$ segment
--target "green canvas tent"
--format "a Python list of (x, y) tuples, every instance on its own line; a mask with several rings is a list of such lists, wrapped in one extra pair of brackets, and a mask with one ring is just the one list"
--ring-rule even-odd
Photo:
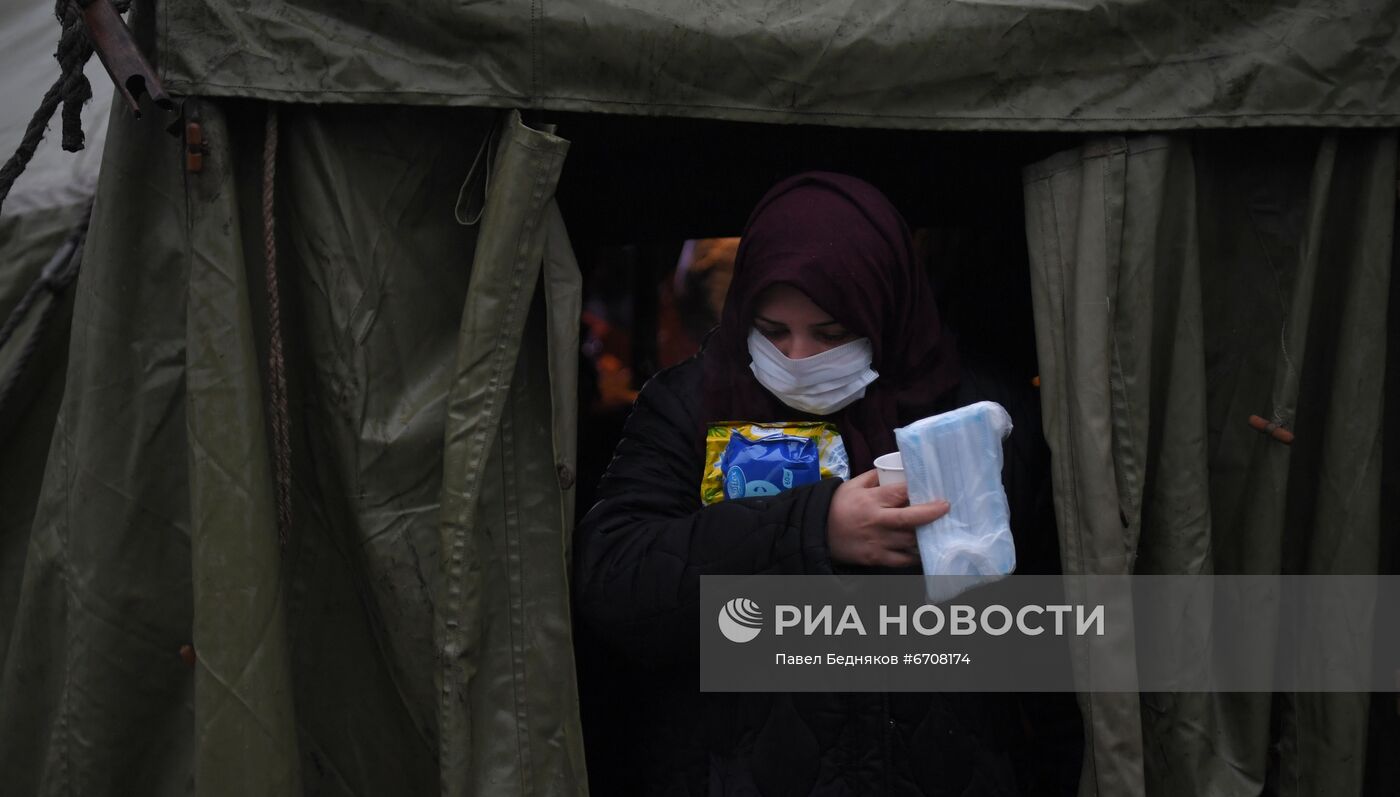
[[(102, 91), (81, 111), (88, 149), (72, 154), (62, 151), (57, 135), (47, 137), (8, 194), (0, 218), (0, 335), (7, 339), (0, 346), (0, 619), (0, 663), (8, 660), (9, 634), (20, 597), (35, 506), (42, 483), (43, 468), (62, 398), (67, 359), (67, 336), (73, 308), (73, 284), (64, 277), (72, 257), (56, 257), (81, 235), (96, 186), (112, 93)], [(60, 75), (52, 54), (56, 27), (52, 7), (41, 3), (4, 1), (0, 6), (0, 91), (6, 102), (0, 109), (0, 149), (7, 158), (21, 140), (40, 93)], [(95, 87), (107, 78), (96, 60), (85, 71)], [(0, 702), (0, 715), (9, 715), (20, 706)], [(31, 309), (20, 317), (16, 312), (23, 303)]]
[[(1022, 180), (1011, 188), (1025, 238), (1046, 439), (1051, 449), (1062, 567), (1073, 573), (1375, 572), (1393, 566), (1397, 379), (1393, 270), (1400, 87), (1400, 4), (1375, 1), (972, 0), (760, 3), (590, 0), (362, 2), (358, 0), (146, 0), (129, 21), (200, 141), (169, 138), (154, 107), (141, 122), (114, 110), (67, 335), (33, 365), (50, 383), (0, 420), (0, 498), (0, 781), (14, 794), (579, 794), (587, 790), (568, 602), (569, 543), (576, 483), (576, 381), (580, 279), (559, 194), (609, 196), (604, 184), (569, 184), (570, 132), (605, 114), (622, 135), (652, 117), (774, 126), (796, 140), (819, 127), (904, 131), (907, 146), (967, 145), (994, 130)], [(1366, 695), (1085, 695), (1082, 794), (1360, 794), (1388, 783), (1376, 742), (1395, 727)], [(63, 236), (31, 236), (6, 203), (0, 307), (6, 313), (48, 256), (9, 266), (20, 246), (53, 251)], [(629, 173), (641, 151), (593, 137), (611, 172)], [(1297, 441), (1286, 447), (1246, 425), (1253, 413), (1291, 428)]]
[[(95, 192), (112, 93), (103, 90), (81, 112), (88, 147), (77, 154), (62, 151), (57, 135), (46, 138), (6, 198), (0, 222), (0, 326), (39, 278), (47, 264), (84, 222), (84, 214)], [(34, 471), (32, 456), (48, 449), (49, 435), (62, 391), (65, 350), (63, 339), (71, 309), (71, 291), (43, 291), (30, 297), (35, 310), (26, 324), (12, 331), (10, 344), (0, 348), (0, 393), (8, 392), (0, 401), (6, 456), (0, 458), (0, 507), (31, 507), (41, 474)], [(59, 76), (59, 67), (51, 56), (55, 23), (51, 8), (39, 3), (6, 1), (2, 7), (5, 21), (0, 30), (0, 95), (9, 100), (0, 110), (0, 148), (7, 158), (23, 136), (39, 92)], [(0, 575), (0, 616), (10, 617), (22, 572), (30, 514), (11, 510), (0, 519), (0, 546), (19, 546), (1, 559), (9, 570)], [(22, 379), (10, 379), (19, 354), (32, 339), (36, 354), (30, 356), (36, 367)], [(55, 306), (50, 315), (51, 334), (37, 334), (38, 318), (52, 301)], [(107, 79), (96, 60), (84, 72), (95, 86)]]

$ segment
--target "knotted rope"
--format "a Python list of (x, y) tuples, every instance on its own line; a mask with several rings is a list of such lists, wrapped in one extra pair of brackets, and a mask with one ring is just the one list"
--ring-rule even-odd
[[(44, 95), (37, 110), (31, 119), (16, 151), (0, 169), (0, 209), (15, 182), (30, 162), (45, 134), (48, 124), (59, 105), (63, 104), (62, 123), (62, 146), (65, 151), (76, 152), (84, 148), (85, 142), (81, 124), (81, 108), (92, 96), (92, 90), (83, 70), (94, 51), (82, 20), (81, 12), (75, 0), (56, 0), (55, 15), (60, 24), (61, 32), (55, 56), (60, 65), (60, 76)], [(115, 0), (114, 5), (118, 13), (125, 13), (132, 0)]]

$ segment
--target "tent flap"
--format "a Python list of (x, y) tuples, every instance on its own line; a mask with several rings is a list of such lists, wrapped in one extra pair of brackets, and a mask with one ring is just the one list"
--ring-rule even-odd
[[(439, 649), (439, 717), (443, 793), (447, 795), (564, 794), (586, 791), (571, 649), (565, 531), (571, 524), (559, 471), (574, 464), (557, 460), (556, 441), (570, 431), (556, 427), (556, 396), (573, 394), (574, 383), (560, 384), (550, 376), (570, 376), (557, 367), (557, 332), (546, 329), (548, 317), (579, 311), (566, 286), (579, 280), (571, 257), (560, 254), (562, 224), (553, 197), (568, 147), (568, 141), (524, 126), (514, 111), (502, 120), (486, 195), (449, 392), (443, 460), (441, 523), (441, 574), (434, 619)], [(557, 297), (565, 306), (545, 305)]]
[[(573, 670), (567, 579), (572, 420), (560, 397), (575, 397), (576, 326), (579, 276), (552, 195), (568, 142), (481, 110), (281, 106), (274, 201), (291, 421), (292, 523), (285, 548), (279, 545), (265, 407), (268, 307), (263, 256), (263, 143), (267, 104), (198, 99), (184, 105), (210, 145), (201, 172), (186, 172), (181, 143), (122, 112), (114, 115), (82, 273), (74, 299), (66, 385), (46, 453), (26, 442), (26, 465), (45, 465), (16, 492), (35, 509), (29, 529), (7, 525), (0, 569), (7, 577), (0, 619), (0, 767), (9, 794), (475, 794), (572, 795), (587, 791)], [(454, 220), (453, 204), (479, 144), (500, 127), (485, 214), (475, 227)]]
[[(275, 520), (271, 463), (266, 436), (248, 431), (265, 429), (264, 395), (246, 272), (256, 265), (262, 250), (245, 251), (239, 227), (227, 223), (237, 217), (240, 186), (221, 180), (189, 180), (189, 233), (191, 253), (188, 285), (185, 384), (191, 526), (191, 559), (194, 607), (196, 782), (200, 797), (254, 793), (287, 797), (302, 793), (286, 624), (286, 594)], [(200, 116), (211, 141), (218, 143), (204, 156), (208, 176), (233, 174), (229, 129), (219, 108), (205, 103)]]
[(193, 772), (193, 672), (180, 660), (179, 649), (191, 641), (192, 607), (184, 376), (186, 324), (185, 206), (179, 191), (178, 143), (151, 135), (114, 113), (96, 199), (81, 272), (75, 290), (65, 387), (46, 458), (35, 458), (44, 468), (5, 658), (0, 667), (0, 765), (7, 793), (28, 794), (185, 792)]
[[(1366, 574), (1380, 567), (1382, 430), (1397, 163), (1395, 132), (1299, 132), (1124, 138), (1094, 142), (1026, 169), (1025, 195), (1047, 440), (1053, 452), (1056, 505), (1066, 572), (1170, 574)], [(1362, 793), (1369, 697), (1343, 694), (1143, 694), (1138, 724), (1129, 705), (1110, 721), (1098, 709), (1106, 696), (1085, 696), (1088, 735), (1085, 792), (1256, 795), (1272, 782), (1285, 794)], [(1283, 424), (1297, 435), (1290, 446), (1258, 432), (1248, 422), (1253, 414)], [(1182, 627), (1181, 645), (1204, 645), (1211, 628)], [(1259, 604), (1258, 623), (1280, 623), (1276, 607)], [(1132, 757), (1108, 755), (1127, 741), (1141, 741)], [(1366, 665), (1328, 660), (1328, 651), (1310, 651), (1330, 667)]]

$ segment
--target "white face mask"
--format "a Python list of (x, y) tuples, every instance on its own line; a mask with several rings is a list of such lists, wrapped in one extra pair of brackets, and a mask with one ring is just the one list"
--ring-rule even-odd
[(751, 369), (760, 384), (789, 407), (816, 415), (827, 415), (842, 409), (865, 395), (866, 387), (878, 378), (878, 373), (871, 369), (872, 347), (868, 338), (860, 338), (815, 355), (800, 359), (789, 359), (755, 328), (750, 333), (747, 345), (752, 358)]

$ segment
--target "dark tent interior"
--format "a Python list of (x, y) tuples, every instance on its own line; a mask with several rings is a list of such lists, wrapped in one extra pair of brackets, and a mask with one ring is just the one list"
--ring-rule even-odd
[[(676, 322), (674, 280), (678, 257), (686, 240), (738, 236), (757, 198), (779, 179), (808, 169), (844, 172), (865, 178), (885, 191), (905, 215), (935, 287), (945, 322), (957, 334), (962, 357), (999, 365), (998, 372), (1033, 392), (1035, 348), (1020, 185), (1020, 168), (1072, 144), (1071, 137), (1050, 135), (951, 134), (588, 115), (549, 115), (539, 121), (558, 123), (558, 132), (574, 143), (559, 186), (559, 199), (585, 281), (585, 316), (593, 308), (621, 319), (625, 334), (623, 373), (634, 392), (659, 368), (691, 350), (703, 334)], [(583, 628), (575, 634), (590, 782), (596, 793), (627, 793), (630, 789), (625, 711), (616, 709), (626, 685), (607, 656)], [(1073, 794), (1078, 775), (1080, 732), (1078, 710), (1069, 695), (1030, 696), (1023, 709), (1037, 714), (1039, 739), (1028, 733), (1020, 764), (1032, 793)], [(627, 392), (610, 404), (601, 400), (597, 358), (588, 356), (589, 337), (586, 323), (580, 369), (580, 406), (577, 517), (585, 515), (629, 409)], [(1023, 571), (1058, 572), (1058, 553), (1051, 517), (1038, 533), (1016, 539)], [(687, 337), (686, 346), (666, 345), (679, 334)]]
[[(637, 389), (666, 362), (657, 350), (658, 287), (671, 280), (685, 240), (739, 235), (752, 206), (767, 188), (784, 177), (806, 170), (830, 170), (864, 177), (887, 193), (906, 217), (932, 277), (945, 322), (957, 335), (963, 356), (995, 361), (1029, 381), (1035, 374), (1035, 351), (1019, 171), (1023, 166), (1072, 145), (1075, 137), (1054, 135), (955, 134), (548, 113), (538, 121), (558, 124), (558, 132), (573, 143), (557, 192), (585, 281), (586, 301), (608, 291), (624, 296), (631, 386)], [(587, 511), (589, 490), (606, 463), (622, 419), (599, 418), (597, 424), (581, 424), (579, 515)], [(581, 393), (591, 391), (589, 368), (581, 369)]]
[[(573, 144), (557, 192), (584, 278), (586, 317), (591, 306), (611, 315), (611, 333), (623, 337), (621, 373), (633, 395), (653, 373), (691, 351), (703, 336), (692, 331), (683, 345), (666, 345), (683, 325), (674, 317), (676, 263), (687, 240), (739, 236), (751, 207), (769, 186), (786, 176), (807, 170), (837, 171), (864, 177), (888, 194), (907, 219), (932, 280), (945, 324), (956, 334), (961, 357), (1028, 385), (1037, 373), (1022, 187), (1022, 168), (1079, 143), (1079, 136), (1056, 134), (941, 133), (554, 113), (537, 115), (532, 124), (552, 124)], [(623, 793), (631, 766), (615, 695), (626, 686), (616, 682), (608, 655), (581, 632), (576, 641), (590, 782), (597, 793)], [(1063, 695), (1034, 697), (1022, 710), (1039, 713), (1040, 737), (1028, 730), (1019, 767), (1030, 794), (1073, 794), (1078, 777), (1078, 748), (1081, 742), (1077, 707)], [(586, 514), (630, 407), (626, 401), (600, 402), (599, 370), (589, 350), (587, 324), (579, 377), (578, 520)], [(1215, 162), (1263, 164), (1293, 160), (1317, 147), (1319, 131), (1296, 130), (1189, 132), (1194, 147)], [(1396, 761), (1378, 753), (1400, 737), (1400, 720), (1386, 696), (1376, 694), (1371, 719), (1368, 793), (1390, 793), (1397, 780)], [(1021, 572), (1059, 572), (1059, 552), (1051, 517), (1043, 533), (1016, 537)], [(1395, 542), (1389, 539), (1382, 557), (1395, 573)]]

